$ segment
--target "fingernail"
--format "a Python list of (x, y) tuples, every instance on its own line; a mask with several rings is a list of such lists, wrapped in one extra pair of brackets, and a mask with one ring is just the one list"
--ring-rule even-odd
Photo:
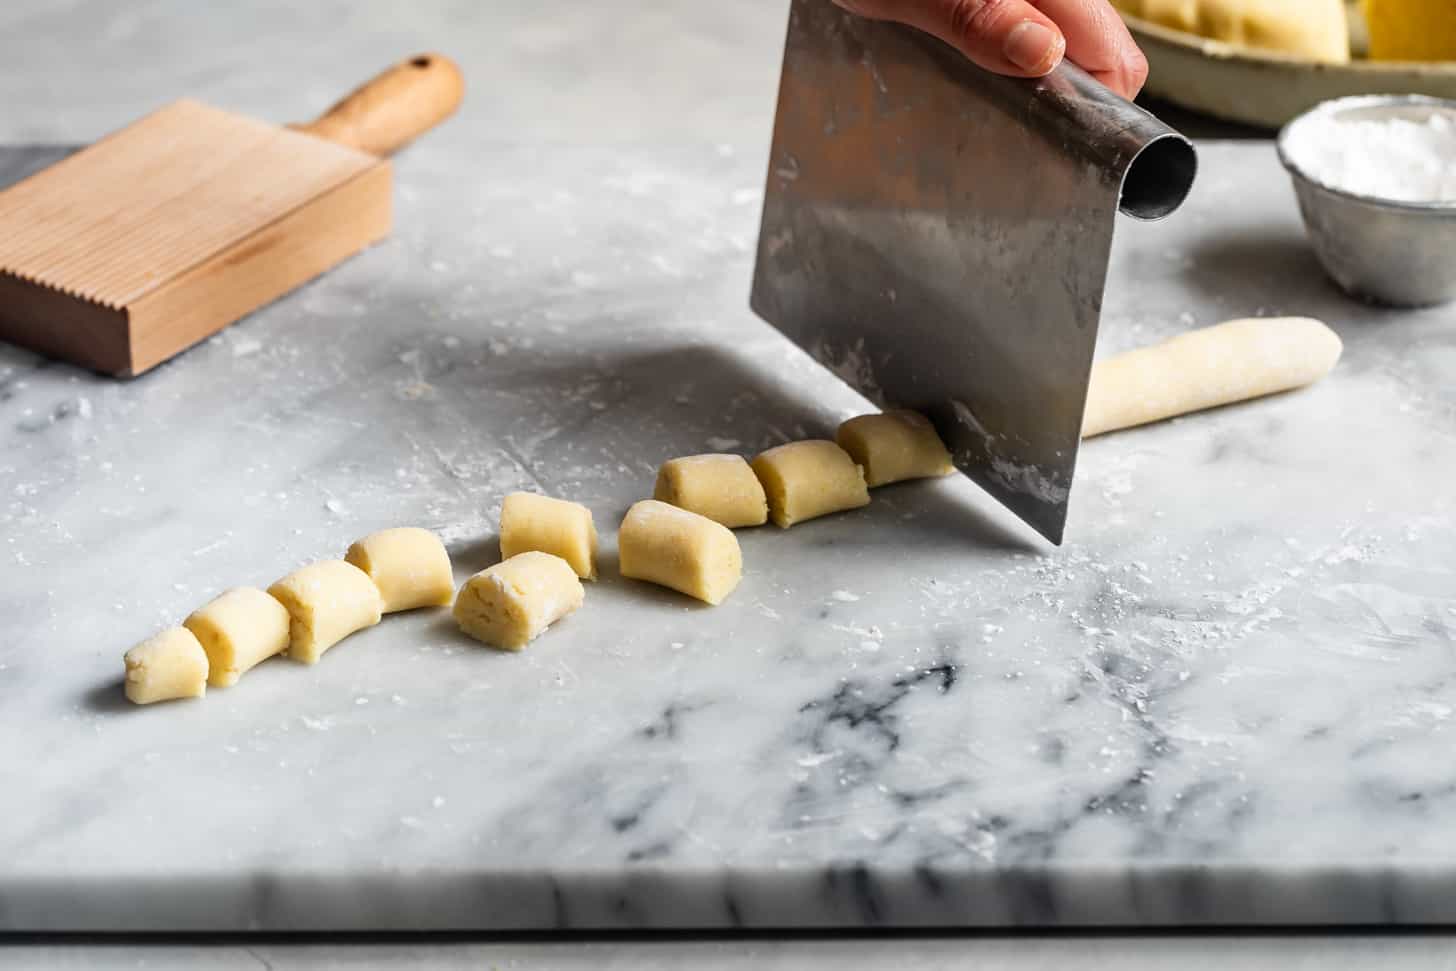
[(1015, 26), (1007, 37), (1002, 50), (1009, 61), (1028, 73), (1044, 73), (1052, 68), (1060, 57), (1065, 41), (1058, 33), (1037, 22), (1027, 20)]

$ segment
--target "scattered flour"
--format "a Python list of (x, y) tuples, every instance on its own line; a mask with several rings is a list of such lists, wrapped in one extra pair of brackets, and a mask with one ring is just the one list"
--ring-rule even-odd
[(1456, 112), (1434, 111), (1422, 122), (1399, 117), (1376, 119), (1342, 119), (1339, 110), (1314, 113), (1295, 123), (1288, 133), (1284, 147), (1291, 163), (1314, 180), (1336, 189), (1367, 196), (1407, 202), (1456, 202), (1456, 168), (1451, 161), (1456, 155)]

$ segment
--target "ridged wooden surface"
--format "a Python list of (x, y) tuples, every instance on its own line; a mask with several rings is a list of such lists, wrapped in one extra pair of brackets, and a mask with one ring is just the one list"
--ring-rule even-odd
[(379, 162), (376, 158), (329, 142), (185, 99), (173, 103), (0, 194), (0, 272), (119, 310), (158, 286)]

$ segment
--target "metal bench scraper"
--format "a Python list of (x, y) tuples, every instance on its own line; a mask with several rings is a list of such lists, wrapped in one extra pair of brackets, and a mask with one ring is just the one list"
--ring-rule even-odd
[(977, 68), (948, 46), (911, 28), (853, 17), (827, 0), (794, 0), (791, 8), (751, 301), (754, 310), (877, 405), (917, 409), (932, 419), (963, 472), (1054, 544), (1062, 541), (1117, 211), (1145, 221), (1165, 217), (1180, 205), (1192, 185), (1197, 161), (1191, 142), (1068, 63), (1039, 81), (1001, 78)]

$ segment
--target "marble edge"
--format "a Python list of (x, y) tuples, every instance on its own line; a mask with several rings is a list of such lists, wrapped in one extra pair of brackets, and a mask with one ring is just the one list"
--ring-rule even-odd
[(112, 888), (89, 887), (75, 877), (0, 878), (0, 932), (74, 932), (698, 930), (1176, 927), (1310, 926), (1427, 926), (1456, 923), (1456, 862), (1419, 866), (1341, 864), (1282, 867), (1276, 874), (1253, 863), (1198, 865), (1166, 863), (1130, 868), (1079, 863), (1055, 871), (1050, 865), (954, 871), (926, 865), (890, 868), (853, 864), (794, 871), (769, 868), (675, 870), (640, 865), (628, 870), (442, 872), (296, 875), (157, 875), (117, 878)]

